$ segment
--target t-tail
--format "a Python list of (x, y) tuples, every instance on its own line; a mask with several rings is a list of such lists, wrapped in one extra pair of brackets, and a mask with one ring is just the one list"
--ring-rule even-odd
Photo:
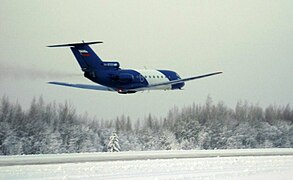
[(93, 44), (104, 43), (100, 41), (94, 41), (96, 42), (91, 42), (73, 43), (67, 44), (51, 45), (46, 47), (70, 47), (82, 70), (85, 71), (89, 71), (94, 69), (97, 70), (97, 69), (101, 69), (104, 67), (103, 62), (99, 56), (91, 49), (89, 45)]

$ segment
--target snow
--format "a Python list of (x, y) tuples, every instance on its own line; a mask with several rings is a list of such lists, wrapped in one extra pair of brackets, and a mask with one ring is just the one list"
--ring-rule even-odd
[[(107, 160), (92, 162), (85, 162), (61, 163), (51, 162), (47, 164), (20, 165), (6, 166), (2, 163), (0, 167), (0, 179), (209, 179), (226, 179), (230, 180), (234, 179), (247, 180), (255, 179), (262, 180), (280, 179), (284, 180), (293, 178), (293, 155), (283, 155), (279, 153), (281, 155), (266, 155), (269, 150), (247, 150), (244, 152), (267, 152), (263, 155), (245, 156), (241, 156), (242, 150), (214, 150), (218, 154), (224, 154), (220, 157), (209, 157), (187, 158), (180, 158), (170, 159), (116, 160), (105, 161)], [(90, 153), (83, 154), (49, 155), (25, 156), (18, 156), (0, 157), (0, 162), (4, 162), (5, 159), (14, 159), (15, 161), (26, 158), (27, 163), (36, 157), (40, 159), (53, 158), (64, 160), (71, 155), (76, 159), (82, 159), (85, 157), (89, 157)], [(167, 151), (159, 152), (134, 152), (112, 153), (91, 153), (96, 156), (100, 154), (111, 157), (112, 154), (122, 156), (126, 159), (130, 156), (139, 156), (135, 154), (160, 154), (164, 155), (168, 153)], [(223, 157), (226, 151), (239, 155), (233, 156)], [(180, 151), (170, 152), (170, 154), (180, 154)], [(211, 151), (196, 151), (203, 152), (211, 153)]]

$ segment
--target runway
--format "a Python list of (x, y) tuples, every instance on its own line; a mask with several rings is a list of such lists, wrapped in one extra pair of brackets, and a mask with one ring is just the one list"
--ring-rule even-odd
[(5, 156), (2, 156), (0, 160), (0, 166), (26, 165), (49, 164), (76, 163), (92, 162), (113, 161), (120, 161), (141, 160), (162, 159), (166, 159), (199, 158), (222, 157), (228, 157), (251, 156), (276, 156), (293, 155), (293, 149), (287, 148), (281, 149), (252, 149), (212, 150), (191, 150), (153, 151), (133, 151), (110, 153), (106, 152), (88, 153), (61, 154), (32, 155)]
[(264, 179), (268, 180), (273, 179), (290, 179), (293, 175), (293, 149), (249, 149), (245, 150), (205, 150), (183, 151), (158, 151), (136, 152), (104, 153), (59, 154), (55, 155), (4, 156), (0, 156), (0, 179), (236, 179)]

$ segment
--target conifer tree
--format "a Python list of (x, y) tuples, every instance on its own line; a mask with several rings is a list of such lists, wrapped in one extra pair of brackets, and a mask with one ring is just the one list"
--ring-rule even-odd
[(115, 133), (117, 132), (112, 132), (114, 133), (110, 136), (108, 145), (107, 146), (108, 152), (119, 152), (121, 149), (119, 143), (119, 139), (117, 134)]

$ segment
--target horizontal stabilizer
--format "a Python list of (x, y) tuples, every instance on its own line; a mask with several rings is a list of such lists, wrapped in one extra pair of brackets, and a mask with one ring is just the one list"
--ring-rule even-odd
[(88, 45), (102, 43), (104, 42), (100, 41), (94, 41), (92, 42), (86, 42), (76, 43), (64, 44), (52, 45), (46, 46), (49, 47), (67, 47), (70, 46), (68, 47), (77, 46)]
[(115, 91), (114, 89), (107, 87), (99, 85), (95, 85), (81, 84), (73, 84), (62, 82), (48, 82), (48, 84), (58, 85), (63, 86), (72, 87), (84, 89), (96, 90), (103, 91)]

